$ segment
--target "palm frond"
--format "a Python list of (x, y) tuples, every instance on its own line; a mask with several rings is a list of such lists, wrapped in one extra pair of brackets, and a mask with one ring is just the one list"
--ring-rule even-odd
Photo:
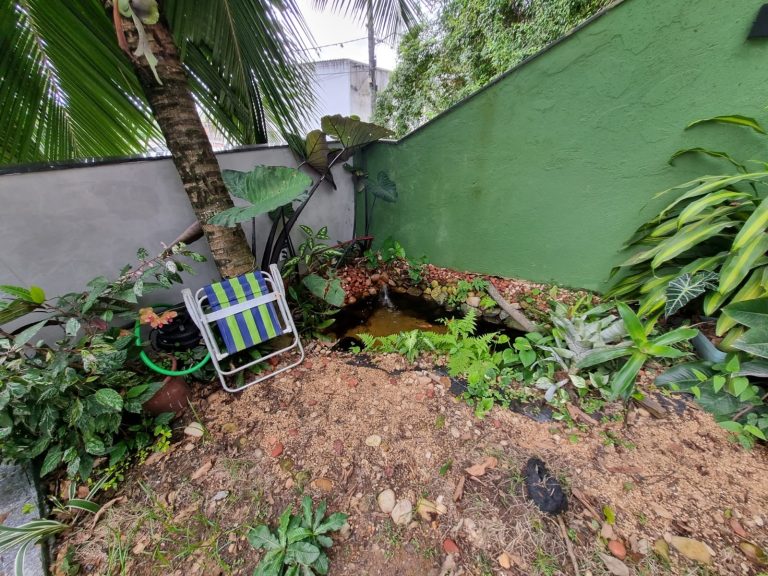
[[(388, 38), (404, 28), (410, 28), (422, 18), (418, 0), (372, 0), (373, 22), (376, 34), (384, 38)], [(368, 13), (368, 0), (314, 0), (314, 5), (319, 9), (324, 9), (330, 5), (332, 10), (344, 15), (351, 16), (361, 22), (366, 22)]]
[(163, 13), (173, 34), (191, 81), (192, 92), (207, 118), (231, 141), (241, 144), (266, 142), (266, 125), (269, 120), (282, 132), (299, 131), (312, 105), (312, 93), (308, 68), (302, 66), (306, 52), (302, 39), (310, 36), (295, 0), (167, 0), (163, 7)]
[(113, 27), (100, 0), (80, 0), (76, 2), (52, 2), (48, 0), (0, 0), (0, 132), (0, 163), (7, 164), (78, 158), (127, 155), (143, 152), (149, 145), (162, 143), (160, 133), (145, 102), (129, 61), (120, 51), (115, 40)]

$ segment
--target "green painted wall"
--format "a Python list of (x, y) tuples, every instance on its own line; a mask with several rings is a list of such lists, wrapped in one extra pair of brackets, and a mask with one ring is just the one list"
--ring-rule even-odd
[[(733, 112), (768, 119), (768, 41), (745, 39), (763, 0), (625, 0), (571, 35), (397, 143), (379, 143), (367, 149), (361, 160), (373, 177), (382, 169), (397, 183), (399, 198), (397, 204), (376, 203), (371, 228), (379, 243), (389, 235), (400, 241), (410, 256), (426, 255), (430, 262), (463, 270), (555, 282), (566, 286), (602, 289), (611, 267), (620, 260), (621, 245), (657, 204), (647, 204), (654, 193), (703, 173), (718, 173), (726, 168), (714, 161), (683, 157), (673, 168), (665, 163), (674, 150), (698, 144), (731, 151), (745, 159), (768, 156), (760, 151), (768, 142), (749, 132), (730, 127), (701, 127), (684, 133), (683, 128), (694, 119)], [(364, 204), (358, 199), (358, 222)]]

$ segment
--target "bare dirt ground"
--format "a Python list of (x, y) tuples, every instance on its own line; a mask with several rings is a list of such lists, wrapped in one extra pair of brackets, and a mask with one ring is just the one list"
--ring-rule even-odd
[[(330, 571), (333, 576), (388, 575), (540, 575), (574, 574), (574, 560), (581, 574), (759, 575), (762, 569), (738, 547), (744, 541), (768, 548), (768, 452), (764, 446), (749, 452), (734, 444), (710, 416), (689, 404), (657, 420), (641, 409), (631, 408), (625, 424), (609, 416), (597, 425), (570, 430), (555, 422), (539, 422), (497, 407), (483, 421), (474, 417), (472, 408), (447, 392), (447, 381), (427, 366), (409, 365), (399, 356), (368, 357), (334, 353), (315, 343), (303, 366), (238, 394), (227, 394), (213, 385), (198, 386), (192, 406), (176, 424), (171, 449), (131, 469), (115, 494), (105, 495), (105, 500), (117, 498), (94, 526), (87, 524), (59, 541), (53, 555), (61, 559), (71, 545), (83, 574), (184, 575), (251, 574), (261, 555), (244, 538), (249, 526), (274, 521), (286, 506), (297, 505), (303, 493), (329, 501), (329, 510), (349, 513), (348, 527), (334, 535)], [(521, 470), (530, 456), (539, 456), (567, 487), (570, 506), (560, 522), (540, 512), (525, 498)], [(387, 488), (413, 506), (412, 519), (401, 525), (380, 509), (376, 496)], [(709, 566), (689, 560), (667, 541), (691, 547), (686, 553), (712, 556)], [(184, 427), (198, 420), (206, 431), (200, 438), (184, 434)], [(618, 541), (613, 553), (625, 557), (622, 566), (612, 565), (606, 541)], [(483, 474), (472, 477), (464, 469), (482, 462), (489, 464)]]

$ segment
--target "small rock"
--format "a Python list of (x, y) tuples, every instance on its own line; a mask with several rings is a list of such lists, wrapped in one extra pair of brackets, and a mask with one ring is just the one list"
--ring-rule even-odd
[(608, 544), (608, 548), (612, 555), (620, 560), (625, 560), (627, 552), (625, 545), (619, 540), (611, 540)]
[(377, 498), (377, 502), (380, 510), (386, 514), (390, 514), (393, 510), (395, 506), (396, 500), (394, 491), (390, 489), (386, 489), (379, 494)]
[(505, 552), (498, 556), (497, 560), (500, 566), (506, 570), (510, 569), (512, 564), (511, 557)]
[(220, 490), (212, 497), (212, 501), (216, 502), (224, 499), (229, 495), (229, 491), (225, 490)]
[(614, 539), (614, 533), (613, 529), (610, 524), (606, 522), (601, 526), (600, 536), (606, 540), (610, 541)]
[(193, 437), (198, 438), (204, 436), (204, 428), (200, 422), (193, 422), (187, 426), (184, 430), (184, 434)]
[(460, 550), (455, 541), (447, 537), (443, 542), (443, 547), (444, 551), (448, 554), (455, 555), (460, 555)]
[(480, 301), (481, 301), (480, 297), (475, 296), (471, 296), (467, 298), (466, 303), (470, 306), (476, 308), (480, 306)]
[(391, 513), (391, 517), (394, 523), (398, 525), (406, 525), (410, 523), (412, 519), (412, 505), (410, 501), (403, 499), (396, 503)]
[(340, 456), (343, 455), (344, 451), (344, 445), (342, 441), (338, 439), (334, 441), (333, 446), (333, 450), (335, 454)]
[(373, 434), (375, 435), (373, 435), (368, 436), (365, 440), (365, 444), (370, 447), (377, 447), (381, 445), (382, 441), (382, 440), (381, 436)]
[(284, 450), (284, 446), (281, 442), (277, 442), (271, 449), (270, 452), (270, 456), (274, 458), (278, 457), (282, 454)]

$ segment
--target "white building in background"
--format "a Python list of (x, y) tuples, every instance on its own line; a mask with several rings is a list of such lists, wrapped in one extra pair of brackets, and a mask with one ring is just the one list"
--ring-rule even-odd
[[(307, 131), (320, 128), (320, 118), (327, 115), (340, 114), (345, 116), (358, 115), (362, 121), (370, 121), (372, 117), (370, 87), (367, 64), (349, 59), (335, 59), (312, 63), (316, 88), (316, 109), (311, 115), (306, 127)], [(376, 73), (376, 80), (379, 92), (386, 88), (391, 71), (377, 68)]]
[[(307, 65), (314, 68), (314, 83), (316, 96), (315, 109), (308, 116), (308, 120), (305, 126), (304, 133), (320, 128), (320, 120), (323, 116), (337, 114), (345, 116), (357, 115), (362, 121), (370, 121), (372, 117), (370, 94), (370, 87), (367, 64), (349, 59), (334, 59), (315, 62)], [(225, 150), (231, 148), (228, 142), (207, 120), (203, 119), (204, 126), (215, 151)], [(387, 86), (391, 72), (377, 67), (376, 78), (379, 93)], [(282, 138), (270, 130), (269, 137), (269, 144), (285, 144)]]

